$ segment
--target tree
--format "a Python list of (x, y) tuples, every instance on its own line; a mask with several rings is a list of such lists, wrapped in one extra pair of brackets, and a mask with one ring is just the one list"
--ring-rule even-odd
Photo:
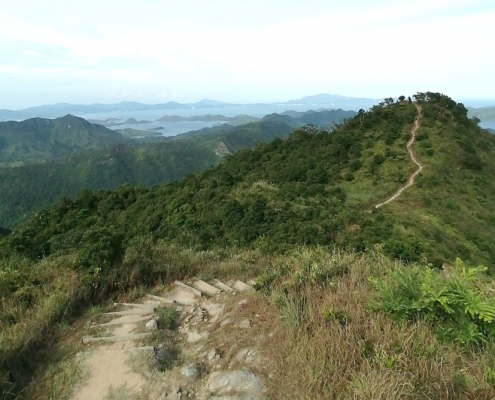
[(398, 98), (399, 102), (404, 102), (405, 100), (405, 96), (402, 95)]

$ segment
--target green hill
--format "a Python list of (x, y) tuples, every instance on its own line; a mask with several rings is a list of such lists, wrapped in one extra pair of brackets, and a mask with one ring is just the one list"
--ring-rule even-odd
[[(476, 268), (455, 258), (484, 263), (492, 275), (495, 258), (495, 137), (468, 118), (465, 107), (438, 93), (417, 93), (416, 102), (388, 100), (328, 131), (311, 126), (301, 127), (284, 140), (278, 138), (226, 156), (218, 165), (169, 184), (140, 189), (126, 185), (111, 191), (81, 191), (73, 198), (62, 198), (56, 205), (34, 214), (0, 241), (0, 373), (4, 389), (14, 399), (34, 375), (38, 377), (25, 392), (38, 387), (37, 382), (70, 386), (74, 374), (67, 357), (67, 343), (76, 336), (67, 336), (68, 329), (84, 330), (80, 319), (71, 326), (70, 316), (88, 308), (88, 328), (101, 300), (137, 297), (146, 286), (157, 284), (157, 290), (177, 279), (257, 277), (256, 292), (240, 310), (267, 339), (259, 354), (268, 351), (275, 366), (267, 371), (271, 398), (481, 398), (495, 397), (495, 307), (492, 279), (481, 266)], [(411, 158), (420, 159), (423, 170), (413, 182), (408, 179), (418, 167)], [(375, 207), (412, 182), (396, 199), (380, 208)], [(45, 346), (61, 337), (59, 354)], [(193, 134), (189, 140), (200, 142), (204, 139)]]
[(35, 118), (18, 122), (12, 121), (0, 122), (0, 166), (13, 166), (43, 162), (82, 151), (96, 149), (122, 142), (127, 140), (118, 133), (99, 125), (92, 124), (81, 118), (68, 115), (61, 118), (52, 119)]
[(469, 111), (469, 115), (475, 117), (476, 117), (483, 121), (495, 121), (495, 107), (491, 106), (490, 107), (474, 108), (470, 108)]
[[(24, 244), (25, 232), (29, 231), (29, 246), (18, 247), (31, 254), (65, 251), (79, 244), (86, 229), (111, 229), (116, 237), (123, 237), (123, 243), (144, 233), (180, 243), (197, 243), (201, 245), (258, 245), (264, 243), (271, 248), (282, 249), (301, 244), (341, 245), (361, 249), (380, 243), (390, 255), (416, 261), (425, 253), (436, 263), (452, 260), (459, 255), (465, 259), (492, 263), (495, 259), (495, 247), (491, 239), (494, 235), (495, 167), (493, 160), (495, 138), (468, 118), (465, 108), (446, 97), (430, 93), (418, 95), (423, 108), (415, 149), (426, 168), (412, 187), (405, 191), (398, 200), (372, 213), (368, 212), (372, 206), (387, 198), (401, 186), (416, 167), (407, 153), (406, 146), (417, 111), (415, 105), (406, 101), (375, 106), (370, 112), (363, 112), (330, 133), (313, 128), (299, 129), (286, 140), (276, 139), (270, 143), (258, 145), (255, 150), (243, 150), (227, 158), (218, 166), (175, 183), (147, 190), (122, 187), (115, 192), (85, 193), (74, 200), (66, 200), (32, 218), (27, 224), (18, 228), (12, 236)], [(63, 245), (56, 238), (63, 238)]]
[(74, 195), (82, 189), (96, 190), (103, 189), (113, 189), (122, 184), (127, 183), (131, 185), (149, 187), (179, 179), (190, 173), (196, 172), (219, 162), (224, 155), (232, 153), (242, 147), (252, 147), (260, 141), (269, 141), (276, 137), (286, 137), (294, 130), (292, 125), (287, 124), (275, 117), (267, 117), (258, 122), (236, 127), (222, 126), (169, 138), (162, 137), (145, 139), (131, 144), (119, 144), (103, 150), (97, 150), (40, 164), (9, 168), (0, 168), (0, 185), (3, 189), (0, 193), (0, 224), (13, 228), (22, 217), (34, 211), (52, 204), (61, 197)]

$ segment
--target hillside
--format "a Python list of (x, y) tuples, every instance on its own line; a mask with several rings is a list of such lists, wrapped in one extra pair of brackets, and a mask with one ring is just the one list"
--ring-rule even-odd
[(224, 155), (232, 153), (242, 147), (252, 147), (260, 141), (269, 141), (276, 137), (285, 138), (294, 130), (292, 126), (274, 118), (266, 118), (261, 121), (237, 127), (227, 126), (216, 127), (173, 137), (157, 137), (142, 139), (138, 142), (117, 145), (104, 149), (55, 160), (43, 164), (29, 165), (14, 168), (0, 167), (0, 185), (3, 189), (0, 193), (0, 225), (13, 228), (21, 218), (31, 212), (50, 205), (64, 196), (73, 196), (82, 189), (96, 190), (105, 189), (113, 189), (125, 183), (135, 186), (149, 187), (173, 181), (218, 163)]
[(99, 125), (92, 124), (81, 118), (68, 115), (62, 118), (52, 119), (35, 118), (17, 122), (13, 121), (5, 122), (0, 122), (0, 166), (13, 166), (45, 162), (57, 158), (73, 154), (77, 152), (102, 148), (127, 140), (118, 133)]
[(483, 121), (495, 121), (495, 107), (491, 106), (490, 107), (474, 108), (469, 108), (469, 115), (475, 117), (476, 117)]
[[(91, 224), (95, 229), (115, 230), (114, 235), (131, 240), (138, 232), (136, 227), (143, 226), (146, 233), (180, 243), (236, 245), (264, 245), (278, 250), (301, 244), (338, 245), (364, 249), (380, 242), (389, 254), (415, 261), (426, 253), (435, 264), (451, 260), (459, 255), (468, 260), (487, 262), (495, 261), (495, 247), (492, 243), (495, 193), (493, 156), (495, 139), (467, 118), (465, 108), (446, 97), (430, 94), (421, 103), (422, 113), (415, 151), (426, 167), (415, 183), (396, 201), (371, 214), (367, 211), (401, 186), (416, 167), (405, 149), (417, 111), (415, 106), (407, 101), (380, 105), (349, 120), (331, 133), (313, 128), (300, 129), (284, 141), (277, 139), (268, 144), (258, 145), (255, 150), (243, 150), (224, 160), (219, 166), (176, 183), (146, 190), (124, 187), (113, 193), (84, 194), (78, 201), (66, 201), (42, 213), (46, 226), (37, 224), (37, 216), (13, 233), (22, 242), (25, 230), (29, 231), (30, 253), (37, 254), (50, 243), (50, 253), (68, 249), (81, 241), (81, 236)], [(54, 245), (51, 231), (65, 237), (61, 249)], [(63, 222), (75, 213), (87, 216), (76, 224)]]
[[(181, 388), (163, 395), (190, 394), (219, 371), (246, 368), (261, 381), (267, 398), (399, 398), (418, 399), (457, 398), (475, 399), (495, 397), (495, 311), (493, 293), (495, 214), (495, 138), (467, 116), (467, 110), (445, 95), (418, 92), (415, 102), (386, 100), (367, 112), (362, 111), (330, 132), (310, 126), (298, 129), (285, 140), (279, 138), (225, 157), (220, 164), (176, 182), (147, 189), (126, 185), (112, 191), (82, 192), (34, 215), (0, 241), (0, 322), (0, 372), (5, 392), (36, 399), (69, 397), (81, 380), (87, 389), (96, 376), (87, 377), (79, 367), (94, 347), (80, 345), (91, 331), (91, 340), (111, 340), (93, 324), (117, 315), (153, 314), (157, 327), (155, 332), (120, 339), (114, 346), (97, 355), (109, 365), (126, 345), (160, 345), (178, 355), (164, 371), (153, 367), (153, 353), (128, 359), (144, 393), (180, 381)], [(163, 298), (157, 308), (144, 293), (169, 297), (176, 279), (194, 285), (194, 276), (209, 282), (257, 279), (238, 302), (230, 294), (206, 296), (194, 304)], [(183, 381), (185, 361), (206, 362), (203, 380)], [(109, 393), (122, 399), (133, 388), (123, 387)], [(376, 209), (401, 188), (405, 188), (396, 199)], [(79, 306), (87, 313), (73, 320)], [(413, 180), (408, 179), (419, 166), (423, 169)], [(206, 361), (211, 352), (217, 367)], [(471, 267), (482, 261), (487, 267)], [(115, 331), (131, 332), (128, 326)]]
[(345, 111), (341, 109), (337, 109), (335, 110), (324, 110), (316, 111), (310, 110), (305, 112), (287, 111), (281, 114), (288, 115), (292, 117), (304, 125), (309, 124), (315, 125), (321, 127), (327, 128), (331, 128), (336, 121), (340, 123), (347, 119), (354, 117), (357, 113), (353, 111)]

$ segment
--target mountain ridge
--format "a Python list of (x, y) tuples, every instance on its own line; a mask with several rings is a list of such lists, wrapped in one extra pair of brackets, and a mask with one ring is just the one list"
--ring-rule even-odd
[(55, 119), (33, 118), (18, 122), (14, 121), (0, 122), (0, 166), (19, 165), (40, 162), (72, 154), (76, 152), (99, 148), (128, 140), (118, 133), (99, 125), (94, 125), (81, 118), (69, 114)]
[(116, 111), (168, 110), (179, 109), (204, 108), (224, 108), (240, 106), (245, 107), (256, 106), (291, 105), (304, 103), (310, 104), (331, 105), (331, 103), (340, 102), (346, 104), (357, 101), (363, 104), (361, 108), (368, 108), (381, 100), (375, 99), (361, 98), (324, 94), (312, 96), (308, 96), (297, 100), (290, 100), (286, 102), (262, 103), (234, 103), (222, 102), (214, 100), (204, 99), (194, 103), (179, 103), (174, 101), (170, 101), (166, 103), (148, 104), (131, 101), (123, 101), (119, 103), (106, 103), (82, 104), (60, 103), (50, 105), (42, 105), (19, 110), (14, 110), (0, 109), (0, 120), (21, 119), (36, 117), (58, 117), (67, 114), (85, 114)]

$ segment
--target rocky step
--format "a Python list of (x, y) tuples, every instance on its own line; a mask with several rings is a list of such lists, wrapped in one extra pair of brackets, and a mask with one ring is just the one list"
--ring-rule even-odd
[(123, 342), (142, 339), (152, 335), (151, 331), (144, 333), (131, 334), (123, 335), (111, 336), (97, 337), (85, 336), (81, 339), (83, 344), (100, 341), (107, 342)]
[(232, 287), (232, 288), (239, 292), (251, 291), (255, 290), (252, 287), (243, 282), (239, 280), (235, 280), (231, 285), (228, 285)]
[(190, 286), (179, 281), (175, 281), (175, 285), (184, 290), (189, 291), (195, 295), (199, 297), (201, 297), (202, 296), (201, 291)]
[(101, 315), (118, 316), (139, 315), (149, 315), (154, 313), (154, 307), (150, 305), (150, 306), (145, 307), (133, 308), (127, 310), (111, 312), (104, 313)]
[(195, 279), (192, 284), (195, 288), (202, 292), (212, 296), (220, 294), (223, 291), (199, 279)]
[(217, 288), (225, 292), (230, 292), (230, 293), (234, 291), (234, 289), (217, 279), (215, 279), (210, 282), (210, 283)]
[(112, 305), (117, 306), (121, 306), (137, 308), (146, 308), (146, 309), (150, 308), (150, 306), (145, 304), (137, 303), (115, 303)]
[(137, 314), (132, 315), (124, 316), (114, 319), (106, 323), (100, 324), (91, 325), (91, 328), (101, 328), (111, 326), (134, 324), (144, 321), (146, 321), (150, 319), (149, 315), (142, 316)]
[(146, 297), (152, 300), (163, 303), (168, 304), (173, 304), (176, 302), (172, 299), (163, 297), (150, 294), (146, 294)]

